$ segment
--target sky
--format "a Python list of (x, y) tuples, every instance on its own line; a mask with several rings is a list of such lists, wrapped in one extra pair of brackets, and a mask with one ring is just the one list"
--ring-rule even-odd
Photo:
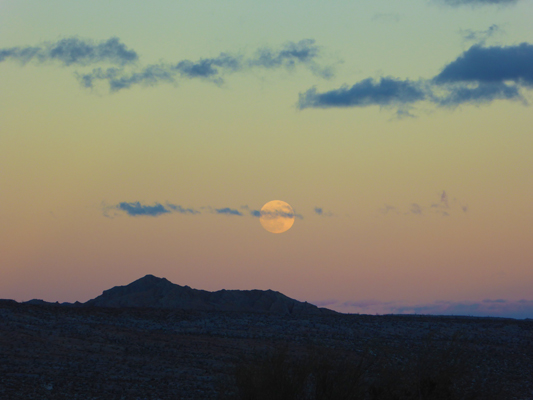
[[(349, 313), (378, 314), (398, 313), (447, 314), (533, 318), (533, 108), (533, 0), (383, 0), (285, 1), (77, 0), (0, 0), (0, 298), (67, 302), (86, 301), (114, 286), (125, 285), (149, 273), (196, 289), (273, 289), (295, 299)], [(278, 235), (265, 231), (259, 221), (262, 206), (273, 199), (292, 205), (295, 221), (291, 229)]]

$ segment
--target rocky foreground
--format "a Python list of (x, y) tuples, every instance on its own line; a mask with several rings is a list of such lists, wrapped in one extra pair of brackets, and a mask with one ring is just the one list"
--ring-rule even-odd
[(350, 354), (368, 361), (370, 366), (383, 362), (394, 364), (399, 371), (414, 360), (422, 360), (424, 353), (429, 356), (459, 349), (468, 378), (465, 383), (474, 393), (485, 393), (483, 398), (506, 399), (533, 399), (533, 321), (486, 318), (416, 316), (381, 316), (330, 314), (301, 314), (295, 315), (275, 313), (128, 308), (79, 307), (44, 304), (22, 304), (9, 300), (0, 300), (0, 399), (217, 399), (225, 389), (231, 391), (234, 366), (256, 354), (268, 352), (285, 344), (293, 352), (326, 349), (334, 354)]

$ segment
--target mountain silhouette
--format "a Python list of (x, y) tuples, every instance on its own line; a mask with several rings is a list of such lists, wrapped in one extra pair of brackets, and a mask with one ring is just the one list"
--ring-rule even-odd
[(263, 312), (290, 315), (315, 314), (335, 314), (335, 311), (315, 306), (306, 302), (300, 302), (275, 291), (269, 290), (223, 290), (212, 292), (201, 290), (193, 289), (188, 286), (181, 286), (173, 283), (164, 278), (159, 278), (152, 275), (147, 275), (125, 286), (117, 286), (104, 291), (100, 296), (86, 302), (83, 306), (110, 307), (136, 307), (174, 309), (230, 311), (247, 312)]

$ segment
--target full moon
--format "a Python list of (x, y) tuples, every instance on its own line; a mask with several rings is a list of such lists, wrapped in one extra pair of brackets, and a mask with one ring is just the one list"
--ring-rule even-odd
[(261, 209), (260, 222), (264, 229), (273, 233), (282, 233), (291, 228), (294, 222), (294, 211), (288, 203), (278, 200), (274, 200), (265, 204)]

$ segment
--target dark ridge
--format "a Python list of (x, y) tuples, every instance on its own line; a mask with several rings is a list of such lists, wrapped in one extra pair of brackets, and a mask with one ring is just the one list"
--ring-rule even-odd
[(85, 303), (84, 306), (109, 307), (180, 309), (189, 310), (252, 312), (262, 312), (289, 315), (318, 314), (336, 314), (336, 312), (325, 308), (320, 308), (306, 302), (300, 302), (275, 291), (269, 290), (223, 290), (212, 292), (201, 290), (193, 289), (188, 286), (181, 286), (173, 283), (164, 278), (159, 278), (152, 275), (147, 275), (125, 286), (117, 286), (104, 291), (101, 295)]

